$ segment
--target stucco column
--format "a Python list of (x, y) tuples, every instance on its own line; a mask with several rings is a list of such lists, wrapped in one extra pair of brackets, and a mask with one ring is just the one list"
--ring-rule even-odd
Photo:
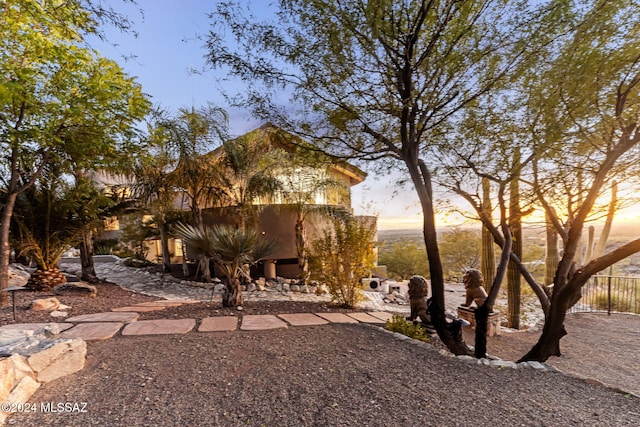
[(264, 275), (266, 279), (275, 279), (276, 277), (276, 260), (265, 260), (264, 263)]

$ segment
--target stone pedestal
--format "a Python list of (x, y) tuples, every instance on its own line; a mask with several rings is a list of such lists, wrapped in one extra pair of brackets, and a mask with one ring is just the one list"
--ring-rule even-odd
[[(500, 335), (500, 320), (501, 316), (499, 312), (490, 312), (487, 323), (487, 336), (493, 336)], [(475, 328), (475, 309), (469, 307), (459, 306), (457, 309), (457, 314), (458, 318), (463, 319), (469, 322), (471, 328)]]

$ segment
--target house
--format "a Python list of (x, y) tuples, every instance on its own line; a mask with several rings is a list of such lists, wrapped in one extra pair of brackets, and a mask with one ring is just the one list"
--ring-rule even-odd
[[(280, 183), (272, 194), (244, 198), (248, 178), (244, 176), (230, 176), (224, 190), (216, 200), (201, 208), (203, 225), (225, 224), (239, 226), (250, 215), (251, 223), (265, 235), (278, 241), (279, 248), (272, 258), (258, 265), (254, 274), (268, 278), (283, 277), (293, 278), (299, 276), (301, 272), (298, 262), (298, 243), (301, 236), (301, 222), (304, 229), (304, 236), (308, 245), (330, 225), (324, 211), (341, 210), (352, 213), (351, 200), (351, 187), (361, 183), (366, 179), (367, 174), (357, 167), (320, 151), (309, 143), (270, 124), (266, 124), (230, 142), (243, 143), (258, 160), (255, 167), (262, 168)], [(97, 174), (96, 179), (106, 191), (126, 191), (126, 183)], [(161, 256), (161, 246), (157, 240), (150, 239), (146, 244), (148, 253), (147, 258), (157, 262)], [(174, 239), (169, 242), (173, 262), (182, 262), (183, 254), (181, 241)], [(188, 198), (184, 190), (176, 193), (176, 209), (189, 210)], [(121, 232), (121, 221), (113, 217), (109, 222), (108, 237), (113, 238)], [(220, 147), (203, 156), (213, 163), (222, 159), (225, 154), (225, 147)], [(376, 217), (364, 217), (375, 225)], [(244, 209), (241, 216), (239, 209)]]
[[(256, 274), (271, 278), (278, 276), (291, 278), (300, 276), (301, 271), (298, 265), (297, 242), (301, 237), (296, 231), (302, 220), (307, 244), (323, 234), (329, 225), (326, 215), (328, 211), (343, 210), (353, 214), (351, 203), (351, 187), (364, 181), (367, 174), (360, 169), (342, 160), (334, 158), (319, 150), (300, 138), (283, 131), (270, 124), (266, 124), (240, 137), (245, 143), (256, 147), (258, 152), (269, 153), (280, 152), (280, 164), (275, 154), (276, 163), (269, 166), (280, 184), (276, 192), (268, 197), (258, 197), (250, 203), (256, 218), (254, 224), (263, 234), (278, 241), (279, 248), (272, 258), (258, 265)], [(239, 215), (227, 206), (222, 205), (203, 209), (203, 221), (205, 225), (224, 224), (239, 225)], [(224, 150), (222, 147), (209, 154), (214, 158), (223, 156)], [(367, 221), (375, 221), (375, 217), (367, 217)]]

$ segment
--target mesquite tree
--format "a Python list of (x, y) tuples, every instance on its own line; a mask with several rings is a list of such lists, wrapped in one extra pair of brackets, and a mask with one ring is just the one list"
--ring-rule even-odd
[[(258, 22), (251, 16), (247, 18), (240, 7), (230, 3), (222, 4), (212, 17), (219, 26), (213, 28), (208, 37), (208, 60), (213, 67), (224, 67), (249, 83), (244, 102), (280, 127), (296, 132), (320, 144), (337, 155), (372, 160), (386, 158), (401, 166), (416, 190), (424, 215), (423, 232), (430, 271), (433, 300), (431, 307), (432, 319), (440, 337), (454, 353), (461, 354), (469, 352), (465, 345), (454, 338), (444, 314), (444, 280), (437, 241), (435, 204), (429, 153), (441, 143), (443, 134), (449, 131), (458, 112), (492, 89), (541, 37), (554, 32), (546, 17), (555, 15), (558, 10), (545, 4), (533, 6), (526, 1), (456, 0), (419, 1), (407, 0), (347, 0), (342, 2), (314, 0), (281, 0), (278, 22)], [(292, 94), (290, 103), (283, 107), (274, 101), (286, 89)], [(227, 32), (240, 43), (232, 43), (227, 38)]]

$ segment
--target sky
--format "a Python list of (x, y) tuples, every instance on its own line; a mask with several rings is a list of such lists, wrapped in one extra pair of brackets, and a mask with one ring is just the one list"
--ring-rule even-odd
[[(136, 78), (146, 94), (150, 95), (152, 102), (170, 111), (175, 111), (181, 107), (202, 106), (210, 102), (227, 110), (230, 117), (230, 134), (241, 135), (263, 124), (244, 111), (229, 108), (219, 91), (219, 80), (226, 78), (222, 71), (193, 72), (203, 68), (205, 64), (204, 56), (206, 52), (201, 37), (209, 30), (210, 22), (206, 14), (213, 11), (216, 2), (208, 0), (137, 0), (135, 5), (113, 0), (109, 2), (115, 10), (125, 14), (135, 23), (134, 31), (138, 34), (124, 33), (114, 28), (103, 27), (107, 42), (103, 43), (98, 40), (90, 40), (90, 45), (103, 55), (119, 63), (126, 73)], [(399, 189), (394, 175), (382, 175), (376, 171), (376, 165), (358, 165), (369, 174), (364, 183), (352, 187), (352, 205), (356, 215), (378, 215), (378, 229), (421, 228), (422, 221), (421, 210), (413, 187), (409, 185)], [(242, 82), (226, 81), (225, 85), (236, 85), (238, 90), (242, 90)], [(260, 8), (262, 1), (254, 1), (251, 5)]]
[[(127, 15), (135, 24), (134, 29), (137, 34), (123, 33), (114, 28), (104, 27), (107, 43), (92, 39), (89, 44), (103, 55), (118, 62), (129, 75), (135, 77), (154, 104), (174, 112), (181, 107), (200, 107), (210, 102), (227, 110), (230, 117), (230, 135), (241, 135), (264, 124), (245, 111), (230, 108), (220, 93), (219, 82), (223, 80), (227, 92), (242, 91), (242, 82), (227, 79), (223, 71), (193, 72), (204, 68), (205, 62), (204, 56), (206, 52), (202, 38), (210, 28), (210, 20), (206, 14), (212, 12), (216, 2), (212, 0), (137, 0), (135, 5), (117, 0), (110, 0), (110, 4), (116, 10)], [(381, 166), (376, 164), (360, 165), (369, 175), (365, 182), (352, 187), (352, 205), (356, 215), (377, 215), (379, 230), (393, 229), (422, 228), (422, 214), (414, 188), (409, 184), (400, 187), (397, 183), (399, 174), (384, 174), (379, 172)], [(640, 222), (640, 210), (636, 207), (617, 214), (617, 220)], [(438, 225), (459, 225), (465, 223), (461, 217), (438, 215)], [(255, 0), (249, 4), (261, 17), (271, 12), (264, 5), (271, 3), (266, 0)]]

